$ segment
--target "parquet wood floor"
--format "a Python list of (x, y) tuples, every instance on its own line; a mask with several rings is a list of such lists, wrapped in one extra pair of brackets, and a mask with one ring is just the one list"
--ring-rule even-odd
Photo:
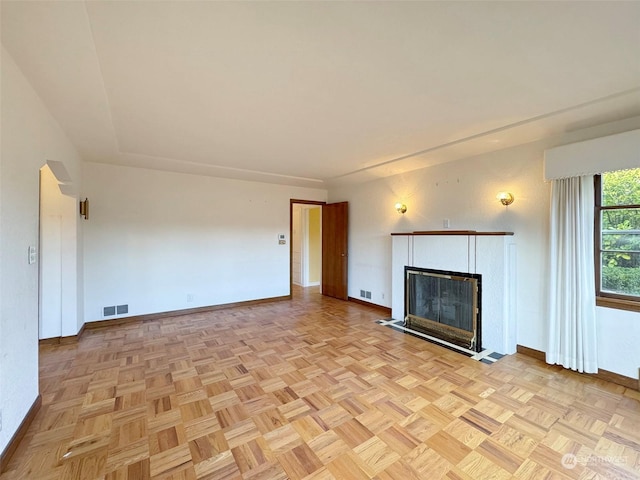
[(298, 291), (293, 300), (86, 331), (77, 345), (42, 346), (40, 360), (42, 407), (1, 479), (104, 479), (108, 480), (173, 479), (293, 479), (451, 479), (639, 479), (640, 459), (640, 394), (620, 386), (570, 373), (517, 354), (489, 366), (374, 323), (380, 316), (374, 309)]

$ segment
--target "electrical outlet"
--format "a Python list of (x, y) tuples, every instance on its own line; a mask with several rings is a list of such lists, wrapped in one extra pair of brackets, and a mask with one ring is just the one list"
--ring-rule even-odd
[(381, 299), (385, 300), (383, 299), (385, 299), (385, 294), (383, 293), (381, 293)]
[(450, 220), (448, 218), (444, 218), (446, 219), (443, 219), (443, 228), (447, 229), (450, 228)]
[(194, 294), (187, 294), (187, 302), (190, 303), (194, 302), (194, 298), (195, 298)]
[(28, 249), (28, 262), (29, 264), (33, 264), (36, 262), (37, 258), (37, 251), (35, 246), (29, 246)]
[(0, 431), (2, 431), (2, 412), (0, 409)]

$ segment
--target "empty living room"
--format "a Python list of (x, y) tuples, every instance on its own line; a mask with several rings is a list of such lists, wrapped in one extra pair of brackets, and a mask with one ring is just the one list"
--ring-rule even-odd
[(1, 0), (0, 5), (0, 480), (195, 480), (640, 479), (640, 1), (221, 1)]

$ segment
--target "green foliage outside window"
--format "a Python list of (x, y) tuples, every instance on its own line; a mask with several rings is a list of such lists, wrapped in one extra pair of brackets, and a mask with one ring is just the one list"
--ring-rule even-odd
[[(602, 277), (601, 290), (624, 295), (640, 296), (640, 208), (636, 207), (640, 205), (640, 169), (633, 169), (602, 174), (601, 246), (602, 253), (601, 260), (601, 273)], [(637, 208), (628, 208), (606, 209), (615, 206), (634, 206)]]

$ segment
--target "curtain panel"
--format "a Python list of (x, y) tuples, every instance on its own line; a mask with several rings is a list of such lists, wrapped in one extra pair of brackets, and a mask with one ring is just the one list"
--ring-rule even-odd
[(593, 176), (583, 176), (552, 180), (550, 240), (550, 277), (549, 332), (546, 359), (547, 363), (560, 365), (579, 372), (598, 373), (596, 330), (594, 262), (594, 193)]

